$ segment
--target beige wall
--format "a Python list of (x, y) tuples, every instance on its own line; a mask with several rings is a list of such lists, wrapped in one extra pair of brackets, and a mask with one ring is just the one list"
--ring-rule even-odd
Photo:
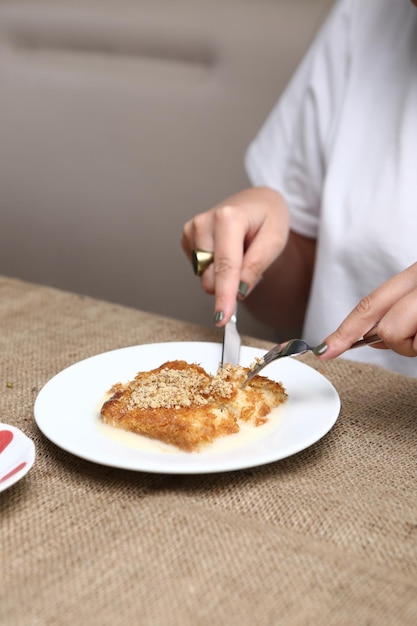
[[(330, 0), (137, 0), (133, 1), (35, 0), (26, 3), (0, 1), (0, 272), (203, 324), (212, 324), (212, 298), (203, 294), (179, 246), (183, 222), (247, 184), (242, 159), (247, 145), (280, 93), (331, 4)], [(271, 336), (242, 312), (240, 325), (243, 333)]]

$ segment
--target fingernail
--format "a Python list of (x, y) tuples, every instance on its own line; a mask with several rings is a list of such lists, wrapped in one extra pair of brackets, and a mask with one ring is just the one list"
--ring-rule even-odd
[(249, 286), (246, 282), (242, 281), (239, 282), (238, 294), (242, 297), (240, 298), (245, 298), (247, 294), (249, 287)]
[(321, 355), (325, 353), (328, 347), (326, 343), (322, 343), (315, 347), (312, 352), (316, 355)]
[(222, 321), (224, 317), (224, 313), (221, 311), (216, 311), (214, 315), (214, 323), (216, 324)]

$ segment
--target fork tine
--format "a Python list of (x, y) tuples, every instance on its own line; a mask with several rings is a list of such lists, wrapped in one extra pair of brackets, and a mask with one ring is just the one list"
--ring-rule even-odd
[(281, 345), (279, 344), (275, 346), (262, 357), (259, 359), (256, 368), (261, 368), (267, 365), (273, 361), (277, 358), (281, 350)]
[(298, 339), (294, 339), (282, 344), (278, 344), (275, 346), (260, 359), (258, 361), (256, 365), (250, 369), (242, 386), (244, 386), (265, 367), (278, 358), (285, 356), (294, 356), (302, 354), (312, 349), (304, 340)]
[(259, 359), (257, 360), (257, 364), (254, 369), (258, 371), (270, 363), (277, 359), (280, 353), (282, 348), (282, 344), (278, 344), (275, 346)]
[(257, 360), (256, 365), (252, 367), (248, 373), (246, 378), (242, 386), (243, 386), (256, 375), (265, 367), (272, 362), (278, 358), (282, 348), (282, 344), (278, 344), (270, 350), (261, 358)]

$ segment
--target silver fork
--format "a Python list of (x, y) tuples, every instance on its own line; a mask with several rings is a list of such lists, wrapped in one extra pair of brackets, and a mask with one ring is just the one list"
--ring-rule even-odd
[[(289, 356), (298, 356), (310, 351), (318, 355), (324, 352), (324, 344), (315, 347), (311, 346), (305, 341), (301, 339), (294, 339), (284, 344), (279, 344), (275, 346), (260, 359), (257, 362), (249, 371), (245, 380), (242, 385), (242, 388), (244, 386), (265, 367), (277, 359)], [(365, 337), (351, 345), (349, 349), (360, 347), (366, 345), (370, 345), (381, 341), (377, 334), (374, 334), (369, 336)]]

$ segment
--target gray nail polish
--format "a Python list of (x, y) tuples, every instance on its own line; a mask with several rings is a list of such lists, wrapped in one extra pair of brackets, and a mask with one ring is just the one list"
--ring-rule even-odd
[(221, 311), (216, 311), (216, 313), (214, 315), (214, 323), (216, 324), (222, 321), (224, 317), (224, 313)]
[(249, 287), (249, 285), (244, 281), (240, 281), (239, 283), (238, 294), (243, 298), (245, 298), (247, 294)]
[(312, 352), (316, 355), (318, 356), (324, 354), (326, 351), (328, 347), (326, 343), (322, 343), (315, 347)]

